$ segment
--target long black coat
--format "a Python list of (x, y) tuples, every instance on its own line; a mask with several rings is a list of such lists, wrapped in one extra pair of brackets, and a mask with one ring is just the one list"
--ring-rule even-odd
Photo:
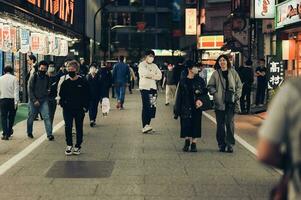
[[(192, 116), (192, 112), (195, 106), (196, 105), (191, 105), (190, 94), (187, 83), (188, 79), (189, 78), (185, 78), (181, 80), (180, 81), (177, 88), (175, 105), (174, 106), (174, 112), (175, 116), (179, 116), (182, 118), (191, 118)], [(205, 82), (205, 81), (201, 78), (197, 76), (193, 79), (193, 85), (192, 85), (194, 97), (194, 102), (198, 101), (196, 100), (201, 100), (201, 96), (208, 93)]]

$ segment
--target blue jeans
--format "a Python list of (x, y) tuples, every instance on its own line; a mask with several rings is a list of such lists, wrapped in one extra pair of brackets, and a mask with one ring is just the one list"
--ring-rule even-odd
[(48, 136), (52, 135), (52, 126), (49, 114), (49, 110), (48, 101), (46, 101), (40, 102), (40, 106), (38, 107), (34, 106), (34, 103), (30, 101), (28, 105), (29, 113), (28, 111), (27, 128), (27, 134), (32, 134), (33, 128), (33, 123), (36, 115), (40, 112), (43, 118), (47, 135)]
[(125, 86), (117, 86), (119, 87), (115, 87), (117, 100), (119, 102), (122, 104), (124, 103), (125, 96), (125, 92), (126, 88)]

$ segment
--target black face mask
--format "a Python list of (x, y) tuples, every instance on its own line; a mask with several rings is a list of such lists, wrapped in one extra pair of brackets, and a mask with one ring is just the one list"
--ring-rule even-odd
[(43, 77), (46, 75), (46, 71), (43, 71), (39, 70), (39, 74), (42, 78)]
[(71, 78), (74, 78), (76, 76), (76, 72), (75, 71), (72, 71), (68, 72), (68, 73)]

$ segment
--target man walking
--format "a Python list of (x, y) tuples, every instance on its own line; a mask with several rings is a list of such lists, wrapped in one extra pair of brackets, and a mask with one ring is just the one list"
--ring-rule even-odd
[(166, 71), (164, 75), (165, 75), (166, 85), (166, 98), (165, 105), (168, 106), (170, 102), (174, 99), (177, 85), (174, 77), (174, 68), (172, 64), (169, 64), (168, 66), (168, 70)]
[(50, 86), (49, 91), (49, 102), (48, 100), (49, 106), (49, 114), (51, 122), (52, 126), (53, 124), (54, 119), (57, 103), (56, 98), (57, 94), (57, 90), (58, 84), (59, 79), (56, 73), (55, 66), (53, 62), (50, 62), (49, 64), (48, 73)]
[(124, 109), (123, 105), (124, 103), (126, 86), (130, 81), (130, 72), (129, 67), (128, 65), (124, 63), (124, 57), (122, 56), (119, 57), (119, 61), (118, 63), (114, 65), (113, 72), (113, 83), (115, 87), (117, 99), (117, 103), (116, 108), (119, 109)]
[(17, 79), (13, 74), (13, 68), (10, 66), (6, 66), (4, 69), (5, 75), (1, 76), (0, 79), (0, 103), (1, 117), (1, 121), (3, 129), (3, 135), (2, 140), (9, 140), (9, 137), (12, 135), (13, 131), (12, 127), (13, 127), (14, 122), (17, 108), (19, 100), (19, 85)]
[(242, 91), (242, 95), (240, 99), (241, 113), (242, 114), (249, 114), (250, 112), (251, 96), (251, 92), (252, 86), (254, 79), (254, 73), (252, 67), (252, 62), (251, 60), (247, 60), (244, 67), (241, 67), (238, 72), (242, 83), (243, 83)]
[(265, 61), (264, 59), (260, 59), (259, 61), (259, 65), (256, 69), (256, 73), (255, 74), (257, 78), (257, 86), (256, 101), (256, 105), (258, 106), (262, 106), (264, 103), (266, 90), (267, 88), (267, 70), (265, 66)]
[[(79, 155), (81, 152), (81, 146), (83, 139), (83, 121), (85, 116), (85, 112), (87, 112), (89, 107), (89, 90), (88, 85), (84, 78), (83, 78), (78, 75), (80, 64), (74, 60), (69, 62), (67, 66), (68, 74), (70, 78), (65, 80), (62, 84), (59, 92), (60, 98), (60, 104), (63, 109), (63, 113), (65, 124), (65, 133), (67, 146), (65, 151), (65, 155), (73, 155), (71, 154)], [(73, 120), (75, 120), (76, 132), (76, 143), (74, 149), (73, 147), (72, 132)]]
[(49, 115), (49, 108), (48, 101), (49, 85), (50, 83), (49, 78), (46, 74), (48, 67), (48, 63), (45, 61), (41, 61), (38, 68), (38, 72), (34, 73), (30, 78), (28, 87), (29, 91), (29, 110), (27, 122), (27, 134), (29, 138), (33, 138), (33, 133), (32, 135), (33, 129), (33, 122), (36, 115), (39, 111), (41, 113), (44, 120), (45, 127), (47, 135), (47, 137), (50, 141), (54, 139), (54, 137), (52, 134), (52, 126), (51, 121)]

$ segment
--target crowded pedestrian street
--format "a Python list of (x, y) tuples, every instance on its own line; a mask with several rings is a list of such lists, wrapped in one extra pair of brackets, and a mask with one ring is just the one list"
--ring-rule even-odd
[(257, 141), (257, 130), (263, 119), (258, 115), (236, 115), (236, 144), (233, 148), (235, 153), (227, 153), (219, 152), (216, 142), (215, 114), (211, 111), (204, 113), (202, 118), (203, 134), (198, 143), (198, 152), (182, 152), (183, 141), (179, 137), (180, 126), (178, 120), (173, 119), (173, 106), (164, 106), (165, 95), (163, 91), (158, 92), (158, 96), (156, 118), (152, 121), (153, 131), (146, 134), (141, 134), (141, 101), (139, 91), (134, 89), (132, 94), (127, 93), (123, 110), (112, 108), (107, 117), (98, 116), (95, 127), (90, 127), (87, 115), (84, 122), (84, 139), (80, 155), (65, 156), (65, 139), (63, 118), (61, 109), (58, 109), (55, 116), (53, 133), (55, 141), (47, 141), (42, 121), (35, 122), (33, 131), (34, 139), (26, 138), (26, 121), (19, 122), (14, 128), (14, 133), (9, 142), (4, 140), (0, 141), (0, 199), (19, 200), (136, 200), (227, 200), (261, 200), (268, 199), (270, 189), (279, 180), (280, 174), (273, 169), (259, 164), (254, 153)]

